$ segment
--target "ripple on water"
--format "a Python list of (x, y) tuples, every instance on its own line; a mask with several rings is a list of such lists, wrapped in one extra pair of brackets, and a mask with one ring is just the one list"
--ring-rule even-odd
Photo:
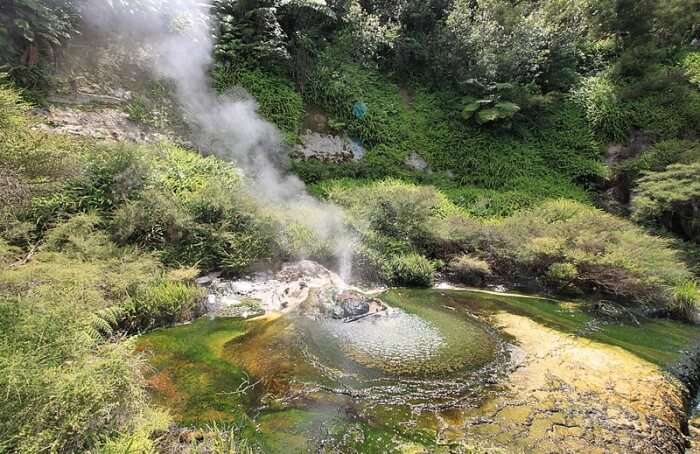
[(424, 364), (428, 364), (439, 355), (441, 348), (446, 345), (446, 340), (435, 326), (415, 315), (399, 310), (391, 310), (390, 314), (372, 318), (353, 323), (345, 323), (335, 320), (321, 321), (321, 327), (338, 345), (343, 352), (362, 365), (400, 375), (420, 373)]

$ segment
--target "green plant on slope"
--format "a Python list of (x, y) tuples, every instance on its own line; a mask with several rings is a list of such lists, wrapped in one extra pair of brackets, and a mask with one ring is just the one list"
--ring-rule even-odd
[(472, 256), (466, 254), (462, 254), (452, 259), (448, 264), (447, 269), (457, 281), (466, 284), (480, 286), (483, 282), (484, 278), (492, 274), (492, 270), (487, 262)]
[(672, 313), (684, 319), (691, 319), (697, 315), (696, 313), (700, 306), (700, 291), (698, 288), (698, 283), (693, 280), (687, 280), (675, 286), (672, 291), (672, 303), (670, 308)]
[(259, 112), (264, 118), (273, 123), (285, 134), (286, 142), (291, 145), (296, 144), (301, 127), (304, 111), (304, 106), (301, 96), (294, 89), (291, 82), (286, 78), (276, 74), (270, 70), (240, 68), (222, 65), (217, 67), (212, 74), (215, 87), (220, 93), (225, 93), (238, 87), (242, 87), (253, 96), (258, 104)]
[(0, 386), (0, 449), (10, 452), (83, 452), (97, 449), (112, 440), (140, 433), (139, 446), (155, 449), (143, 418), (151, 419), (141, 372), (143, 367), (142, 359), (133, 355), (133, 345), (114, 335), (132, 295), (136, 295), (163, 279), (161, 266), (153, 257), (128, 249), (121, 249), (110, 243), (106, 234), (96, 228), (102, 222), (94, 215), (80, 215), (47, 233), (46, 241), (25, 264), (0, 268), (0, 330), (3, 334), (0, 344), (0, 366), (3, 370)]
[(385, 274), (389, 282), (395, 286), (422, 287), (429, 287), (433, 284), (435, 269), (435, 264), (426, 258), (414, 253), (403, 255), (399, 255), (391, 258), (385, 266)]
[(591, 292), (597, 291), (625, 302), (668, 306), (671, 298), (666, 289), (691, 278), (692, 274), (670, 240), (652, 236), (630, 222), (595, 209), (570, 201), (547, 202), (539, 207), (518, 213), (495, 226), (495, 235), (488, 247), (497, 272), (521, 274), (525, 277), (543, 277), (552, 272), (550, 266), (556, 265), (559, 271), (576, 272), (576, 285), (583, 290)]
[(700, 211), (700, 162), (689, 164), (674, 164), (659, 172), (650, 172), (640, 179), (632, 200), (632, 214), (634, 219), (640, 222), (657, 223), (688, 238), (696, 241), (700, 240), (700, 221), (698, 215)]
[(587, 118), (593, 129), (605, 140), (616, 142), (623, 142), (626, 138), (631, 126), (630, 121), (623, 108), (619, 93), (620, 89), (614, 79), (606, 72), (583, 80), (580, 86), (574, 93), (574, 98), (585, 110)]
[(638, 157), (624, 161), (616, 168), (617, 172), (625, 177), (630, 184), (635, 185), (644, 172), (657, 172), (665, 170), (668, 165), (675, 164), (691, 164), (695, 162), (700, 162), (700, 142), (688, 140), (680, 140), (674, 139), (659, 142), (642, 151)]
[(700, 87), (700, 51), (687, 51), (689, 52), (684, 52), (680, 60), (681, 67), (682, 67), (690, 83)]

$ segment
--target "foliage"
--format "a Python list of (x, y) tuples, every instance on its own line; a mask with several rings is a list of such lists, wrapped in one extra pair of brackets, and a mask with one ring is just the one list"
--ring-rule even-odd
[(304, 83), (311, 65), (320, 47), (337, 23), (337, 17), (332, 9), (323, 2), (312, 0), (275, 0), (261, 3), (255, 2), (240, 2), (228, 0), (217, 0), (214, 4), (214, 13), (218, 23), (218, 39), (215, 48), (215, 54), (220, 62), (235, 67), (240, 67), (248, 63), (252, 63), (269, 68), (282, 65), (299, 85)]
[[(378, 73), (352, 64), (339, 64), (335, 54), (330, 52), (322, 57), (305, 94), (308, 102), (322, 107), (332, 118), (344, 123), (348, 134), (361, 140), (368, 151), (362, 161), (339, 164), (320, 164), (314, 161), (295, 162), (292, 169), (310, 184), (327, 179), (344, 177), (378, 179), (388, 176), (403, 178), (436, 185), (444, 189), (467, 209), (471, 209), (474, 196), (491, 199), (486, 215), (512, 214), (513, 209), (537, 203), (542, 199), (568, 197), (583, 201), (587, 199), (586, 192), (577, 183), (596, 181), (603, 175), (599, 147), (580, 108), (571, 101), (541, 107), (535, 119), (521, 113), (510, 131), (466, 125), (461, 117), (464, 106), (462, 99), (447, 93), (431, 92), (423, 87), (401, 88)], [(405, 161), (414, 152), (427, 162), (432, 174), (426, 175), (407, 167)], [(352, 105), (360, 99), (368, 106), (367, 116), (361, 120), (352, 116)], [(404, 91), (409, 91), (410, 101), (406, 101)], [(505, 206), (495, 206), (502, 198)]]
[(46, 68), (55, 62), (59, 47), (74, 34), (78, 33), (77, 28), (78, 16), (75, 2), (71, 0), (9, 0), (0, 11), (0, 69), (6, 72), (19, 84), (36, 90), (45, 88), (47, 72)]
[(682, 67), (689, 82), (700, 88), (700, 51), (688, 51), (683, 53), (680, 59), (681, 68)]
[(296, 144), (304, 113), (304, 105), (301, 97), (294, 89), (290, 81), (286, 78), (265, 70), (259, 69), (251, 70), (229, 66), (219, 66), (213, 73), (214, 84), (220, 93), (225, 93), (237, 86), (242, 87), (254, 97), (258, 104), (259, 112), (264, 118), (273, 123), (285, 134), (286, 142), (291, 145)]
[(648, 173), (638, 181), (638, 185), (633, 197), (632, 208), (632, 214), (634, 219), (641, 222), (655, 222), (689, 239), (700, 240), (700, 224), (697, 211), (700, 210), (700, 161), (690, 164), (671, 164), (664, 171)]
[(339, 33), (338, 40), (342, 45), (349, 48), (353, 59), (369, 67), (382, 66), (382, 61), (392, 50), (400, 32), (398, 23), (392, 20), (384, 21), (380, 16), (369, 11), (361, 6), (357, 0), (350, 0), (344, 18), (348, 28)]
[(505, 220), (495, 227), (495, 236), (488, 248), (497, 272), (504, 273), (514, 272), (526, 276), (560, 276), (572, 277), (579, 288), (589, 291), (597, 291), (617, 299), (645, 304), (670, 304), (666, 289), (690, 278), (691, 274), (678, 252), (672, 248), (672, 244), (669, 240), (649, 235), (630, 222), (589, 207), (569, 201), (547, 202), (539, 207), (521, 212)]
[(683, 319), (691, 320), (695, 317), (699, 307), (700, 307), (700, 293), (697, 282), (692, 280), (687, 280), (676, 285), (672, 291), (672, 295), (671, 312)]
[(461, 283), (472, 285), (481, 285), (485, 277), (489, 276), (492, 272), (489, 264), (485, 261), (475, 257), (466, 254), (462, 254), (450, 260), (447, 269), (454, 279)]
[(3, 334), (0, 344), (0, 363), (4, 372), (0, 380), (0, 436), (2, 449), (11, 452), (70, 452), (91, 450), (109, 440), (147, 429), (142, 424), (144, 413), (149, 411), (140, 371), (143, 366), (140, 359), (132, 354), (132, 345), (113, 337), (130, 297), (162, 279), (161, 267), (153, 257), (114, 246), (97, 226), (101, 221), (94, 215), (80, 215), (47, 233), (45, 245), (25, 264), (0, 270), (0, 330)]
[(580, 86), (574, 94), (575, 98), (585, 110), (587, 118), (595, 132), (605, 140), (620, 142), (624, 141), (630, 128), (629, 120), (625, 115), (619, 99), (618, 89), (612, 79), (604, 74), (600, 74), (583, 80)]
[(700, 94), (690, 86), (679, 68), (663, 65), (645, 66), (643, 76), (633, 79), (622, 79), (610, 73), (605, 73), (585, 79), (573, 97), (584, 107), (589, 121), (596, 132), (603, 140), (624, 143), (632, 130), (639, 130), (656, 140), (667, 140), (691, 135), (700, 120)]
[(665, 170), (670, 164), (691, 164), (695, 162), (700, 162), (700, 144), (696, 141), (671, 139), (671, 140), (661, 141), (642, 151), (639, 156), (622, 162), (617, 170), (618, 174), (622, 175), (629, 182), (634, 185), (644, 172), (657, 172)]
[(191, 319), (199, 301), (203, 295), (201, 289), (182, 282), (170, 282), (166, 280), (139, 290), (124, 306), (124, 313), (121, 323), (129, 332), (146, 331), (161, 326), (166, 326), (174, 323), (186, 321)]
[[(442, 64), (456, 83), (469, 84), (476, 80), (483, 84), (507, 81), (526, 83), (534, 82), (544, 73), (551, 59), (559, 59), (557, 71), (572, 71), (561, 64), (565, 59), (564, 54), (573, 54), (572, 46), (575, 42), (575, 28), (561, 26), (548, 20), (545, 13), (528, 2), (521, 2), (514, 6), (507, 2), (495, 0), (472, 2), (464, 0), (457, 0), (445, 21), (448, 40), (456, 49), (450, 53)], [(466, 73), (454, 73), (458, 67), (460, 72), (466, 69)]]
[[(477, 124), (481, 125), (501, 120), (508, 120), (521, 110), (520, 106), (512, 102), (500, 99), (500, 94), (496, 92), (495, 96), (484, 99), (477, 99), (473, 97), (466, 97), (464, 101), (466, 105), (462, 111), (462, 118), (467, 121), (474, 118)], [(509, 84), (494, 84), (494, 91), (501, 85), (506, 89), (513, 87)]]
[(462, 212), (442, 194), (430, 187), (412, 185), (395, 180), (387, 180), (366, 185), (359, 185), (349, 180), (342, 180), (324, 186), (324, 193), (329, 200), (345, 208), (350, 221), (361, 234), (365, 236), (367, 245), (382, 253), (391, 256), (416, 251), (431, 256), (435, 255), (440, 240), (436, 233), (439, 220)]
[(399, 255), (392, 258), (385, 266), (385, 274), (389, 282), (395, 286), (422, 287), (430, 287), (433, 283), (435, 268), (435, 264), (428, 259), (420, 255), (413, 253), (403, 255)]
[[(67, 178), (74, 175), (80, 169), (82, 156), (91, 147), (84, 142), (56, 135), (51, 135), (29, 128), (33, 125), (28, 115), (29, 107), (21, 98), (20, 92), (9, 84), (4, 78), (0, 77), (0, 168), (9, 170), (23, 183), (25, 196), (44, 193), (53, 189), (51, 182)], [(26, 196), (15, 202), (26, 202)]]

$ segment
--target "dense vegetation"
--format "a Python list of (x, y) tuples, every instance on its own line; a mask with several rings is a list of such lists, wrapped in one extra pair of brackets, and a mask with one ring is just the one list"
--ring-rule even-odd
[[(170, 416), (146, 405), (142, 358), (133, 355), (131, 342), (124, 336), (191, 319), (199, 310), (202, 293), (192, 282), (202, 269), (222, 268), (233, 274), (255, 264), (289, 257), (288, 244), (298, 250), (308, 241), (318, 243), (292, 222), (265, 215), (247, 194), (240, 173), (229, 164), (166, 144), (151, 148), (103, 144), (35, 131), (17, 91), (4, 85), (0, 89), (0, 334), (0, 364), (4, 372), (0, 382), (0, 450), (14, 452), (72, 452), (98, 449), (105, 452), (153, 452), (156, 441), (166, 436)], [(231, 433), (211, 431), (218, 437), (207, 442), (224, 450)]]
[[(353, 263), (357, 278), (399, 286), (430, 286), (440, 273), (466, 285), (503, 284), (618, 303), (681, 319), (693, 318), (699, 301), (697, 280), (680, 240), (700, 241), (700, 55), (699, 0), (453, 0), (215, 1), (217, 43), (211, 84), (222, 93), (240, 84), (258, 99), (260, 113), (280, 128), (289, 147), (297, 146), (307, 126), (358, 140), (368, 150), (363, 160), (334, 163), (293, 158), (290, 169), (308, 183), (313, 194), (344, 207), (348, 226), (358, 239)], [(41, 100), (49, 85), (60, 45), (79, 31), (79, 11), (71, 0), (12, 0), (0, 10), (0, 69), (13, 80), (0, 86), (0, 371), (0, 452), (152, 452), (168, 435), (169, 416), (146, 403), (142, 358), (135, 356), (128, 335), (187, 320), (197, 314), (202, 293), (192, 283), (200, 273), (219, 268), (232, 276), (302, 256), (328, 262), (332, 249), (285, 213), (260, 203), (248, 193), (246, 179), (232, 164), (166, 143), (153, 146), (117, 145), (47, 134), (34, 129), (25, 99)], [(124, 107), (136, 122), (149, 118), (147, 92)], [(614, 216), (594, 206), (611, 187), (621, 207)], [(210, 448), (225, 450), (233, 434), (211, 432)], [(414, 157), (425, 161), (426, 169), (406, 165)], [(320, 126), (308, 120), (313, 114), (323, 119)]]

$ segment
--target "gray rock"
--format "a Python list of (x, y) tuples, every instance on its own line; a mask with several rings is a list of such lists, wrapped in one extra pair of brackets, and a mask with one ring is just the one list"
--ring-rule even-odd
[(405, 162), (404, 162), (406, 166), (415, 170), (422, 172), (428, 170), (428, 163), (419, 155), (415, 152), (412, 152), (410, 156), (406, 158)]
[(360, 143), (351, 139), (346, 136), (339, 136), (314, 132), (307, 130), (305, 134), (300, 137), (301, 145), (297, 146), (294, 155), (302, 159), (315, 159), (320, 161), (338, 163), (361, 159), (364, 155), (365, 151)]
[(352, 317), (356, 316), (363, 315), (369, 312), (369, 302), (365, 300), (357, 299), (353, 299), (346, 301), (341, 305), (344, 318), (345, 317)]

